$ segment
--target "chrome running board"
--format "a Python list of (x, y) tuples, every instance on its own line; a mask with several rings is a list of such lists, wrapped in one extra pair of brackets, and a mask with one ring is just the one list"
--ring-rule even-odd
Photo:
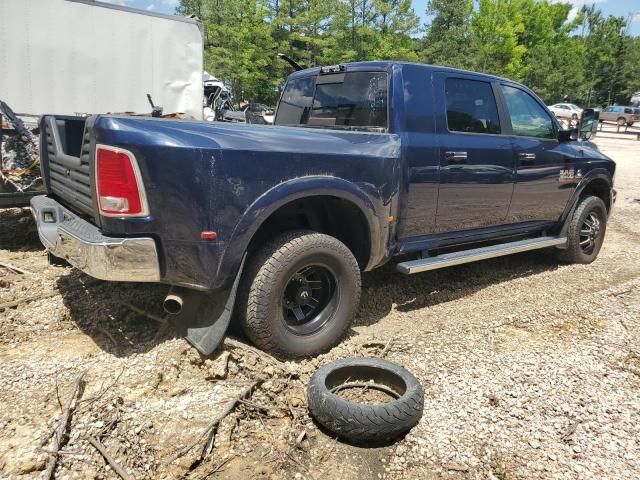
[(398, 271), (404, 274), (411, 274), (453, 266), (527, 251), (563, 245), (567, 242), (567, 238), (557, 237), (549, 237), (547, 236), (478, 248), (456, 252), (444, 254), (437, 256), (420, 259), (399, 263), (396, 267)]

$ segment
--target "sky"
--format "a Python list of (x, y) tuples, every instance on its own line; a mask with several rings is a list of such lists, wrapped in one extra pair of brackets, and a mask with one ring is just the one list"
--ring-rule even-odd
[[(574, 5), (571, 16), (575, 16), (579, 8), (585, 4), (590, 5), (595, 3), (602, 10), (605, 15), (612, 15), (626, 17), (631, 17), (630, 33), (636, 36), (640, 35), (640, 0), (552, 0), (560, 2), (569, 3)], [(165, 13), (173, 13), (176, 6), (179, 0), (101, 0), (111, 3), (130, 6), (131, 7)], [(413, 0), (413, 4), (414, 10), (421, 16), (422, 24), (429, 22), (425, 12), (427, 0)]]

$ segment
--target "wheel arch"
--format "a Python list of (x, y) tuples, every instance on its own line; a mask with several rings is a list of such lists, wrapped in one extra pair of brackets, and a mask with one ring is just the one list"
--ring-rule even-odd
[(335, 177), (314, 176), (295, 179), (277, 185), (264, 193), (249, 206), (237, 224), (229, 240), (219, 268), (215, 288), (226, 284), (234, 275), (245, 252), (249, 252), (269, 236), (288, 230), (300, 228), (307, 228), (334, 236), (346, 244), (354, 254), (363, 270), (375, 264), (383, 254), (385, 242), (380, 241), (384, 236), (382, 224), (379, 217), (384, 214), (381, 200), (374, 194), (367, 194), (357, 184)]
[(597, 196), (603, 200), (607, 209), (607, 214), (612, 210), (613, 202), (612, 191), (613, 187), (611, 175), (606, 169), (597, 169), (589, 172), (579, 183), (576, 187), (569, 201), (561, 218), (561, 234), (565, 234), (569, 222), (580, 200), (586, 196), (592, 195)]

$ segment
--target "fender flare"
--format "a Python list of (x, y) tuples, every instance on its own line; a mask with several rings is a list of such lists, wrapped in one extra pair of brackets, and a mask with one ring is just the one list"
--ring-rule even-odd
[[(385, 244), (382, 240), (382, 223), (380, 219), (382, 212), (382, 202), (377, 192), (373, 192), (369, 195), (358, 185), (338, 177), (322, 176), (309, 176), (289, 180), (278, 184), (265, 192), (252, 203), (243, 214), (233, 231), (219, 265), (216, 288), (226, 285), (236, 272), (251, 240), (262, 225), (273, 213), (283, 206), (298, 199), (322, 196), (329, 196), (342, 199), (353, 203), (364, 215), (368, 224), (371, 247), (368, 266), (380, 256)], [(379, 204), (376, 208), (374, 202)]]
[(611, 176), (608, 170), (602, 168), (598, 168), (588, 172), (582, 179), (575, 188), (567, 203), (567, 204), (561, 218), (562, 222), (562, 232), (566, 231), (567, 220), (570, 219), (578, 203), (580, 197), (588, 185), (597, 180), (604, 180), (608, 185), (611, 190), (613, 187)]

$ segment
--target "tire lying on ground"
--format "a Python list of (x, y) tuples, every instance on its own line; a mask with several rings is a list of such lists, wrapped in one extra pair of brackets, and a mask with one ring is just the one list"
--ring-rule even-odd
[[(307, 391), (308, 404), (311, 415), (322, 425), (339, 436), (354, 441), (379, 441), (392, 439), (406, 432), (418, 423), (422, 415), (424, 400), (423, 389), (415, 377), (405, 369), (393, 363), (381, 359), (363, 358), (351, 358), (332, 362), (318, 369), (311, 378)], [(372, 389), (381, 390), (397, 398), (387, 403), (367, 404), (350, 401), (338, 396), (337, 392), (352, 385), (364, 385)]]

